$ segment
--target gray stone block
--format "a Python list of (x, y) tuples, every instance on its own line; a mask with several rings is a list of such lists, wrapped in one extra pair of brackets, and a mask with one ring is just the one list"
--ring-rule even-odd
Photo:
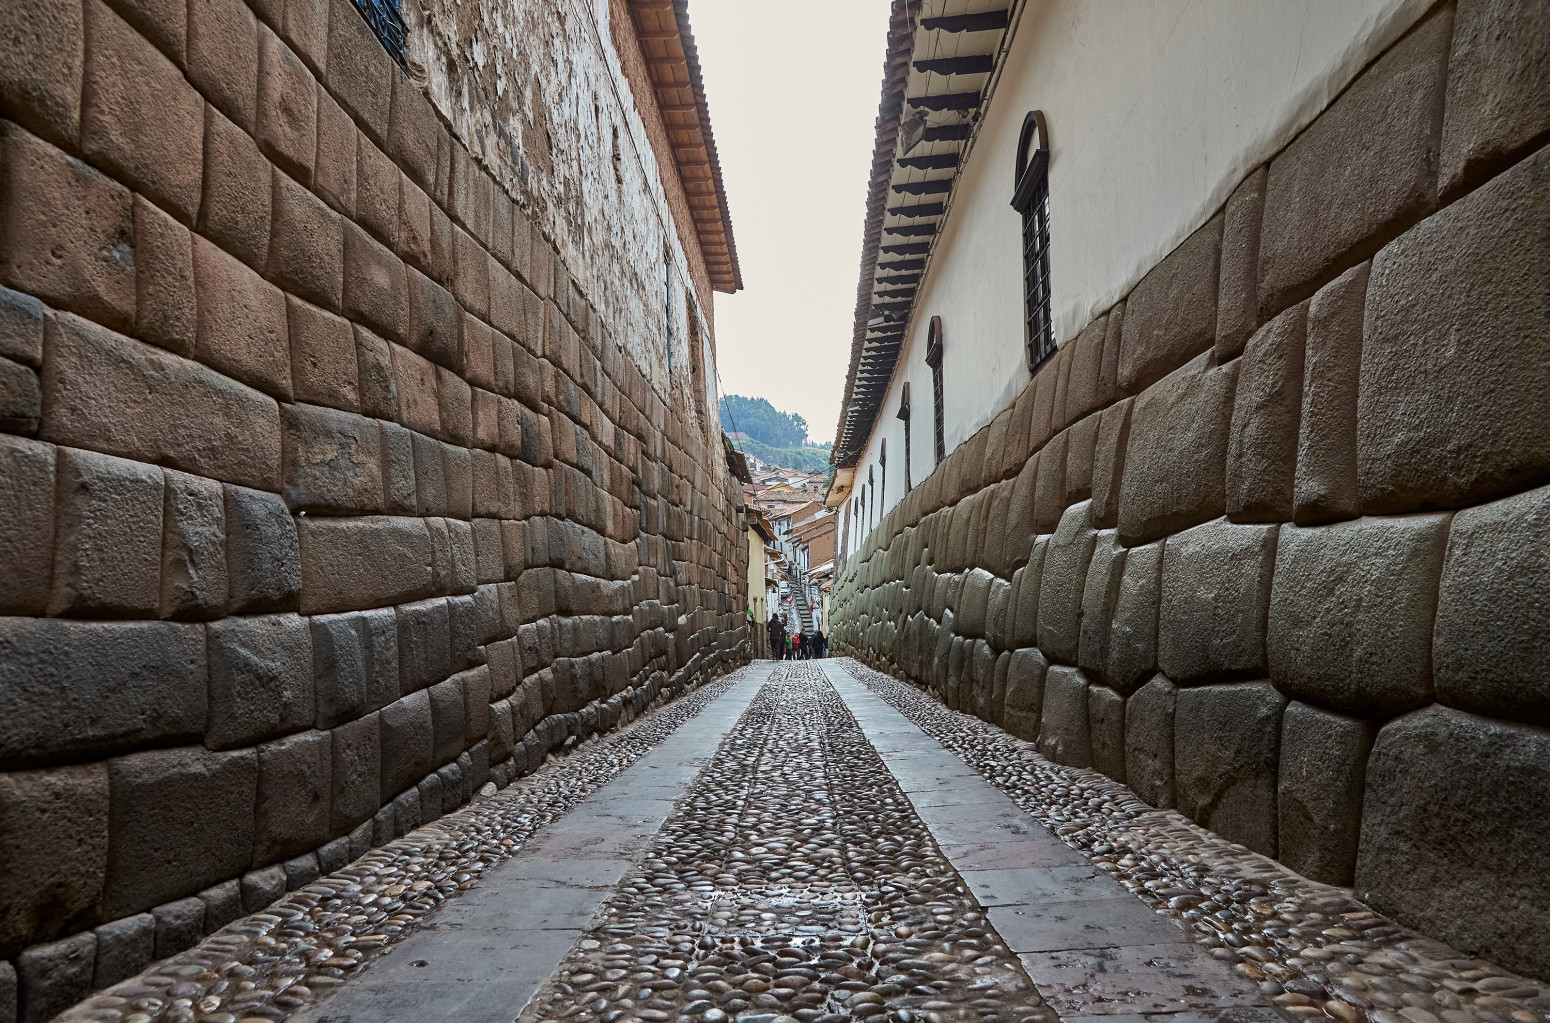
[(1438, 133), (1452, 10), (1443, 9), (1424, 20), (1357, 77), (1329, 107), (1270, 163), (1260, 247), (1260, 310), (1269, 316), (1311, 294), (1318, 286), (1371, 253), (1378, 244), (1435, 207)]
[(1037, 639), (1038, 611), (1044, 561), (1050, 537), (1037, 537), (1031, 546), (1028, 562), (1020, 571), (1022, 580), (1017, 589), (1015, 606), (1011, 616), (1012, 623), (1009, 640), (1014, 649), (1034, 645)]
[(1380, 732), (1368, 763), (1356, 884), (1358, 897), (1404, 924), (1438, 936), (1485, 959), (1536, 977), (1550, 973), (1550, 847), (1542, 839), (1550, 828), (1545, 792), (1550, 791), (1550, 734), (1539, 728), (1490, 720), (1435, 705), (1388, 723)]
[(332, 834), (342, 834), (370, 819), (382, 803), (381, 758), (381, 724), (376, 713), (334, 728), (331, 733), (331, 794), (329, 802)]
[(478, 612), (472, 595), (461, 595), (447, 598), (449, 648), (451, 671), (456, 672), (484, 662), (485, 656), (478, 638)]
[(113, 918), (152, 908), (238, 874), (251, 860), (254, 832), (254, 806), (257, 784), (257, 754), (251, 750), (212, 752), (196, 746), (137, 753), (110, 761), (110, 843), (102, 915)]
[(1125, 699), (1112, 689), (1099, 685), (1091, 685), (1088, 691), (1088, 713), (1091, 741), (1092, 767), (1109, 778), (1122, 783), (1126, 782)]
[(1215, 339), (1222, 217), (1217, 215), (1162, 259), (1132, 290), (1125, 305), (1118, 365), (1118, 382), (1123, 393), (1135, 394), (1182, 366), (1193, 357), (1212, 347)]
[(970, 695), (965, 708), (976, 716), (987, 721), (993, 720), (994, 714), (992, 707), (996, 653), (986, 640), (979, 639), (974, 641), (969, 657)]
[(1258, 259), (1267, 173), (1264, 165), (1251, 170), (1229, 198), (1224, 208), (1214, 352), (1218, 361), (1227, 361), (1241, 354), (1243, 347), (1260, 323), (1258, 304)]
[(400, 695), (407, 695), (444, 680), (452, 673), (450, 625), (447, 601), (442, 597), (398, 606), (397, 610)]
[(105, 988), (135, 975), (149, 965), (155, 955), (156, 919), (149, 912), (112, 921), (94, 928), (96, 951), (92, 985), (95, 989)]
[(1276, 792), (1282, 712), (1287, 702), (1269, 682), (1246, 682), (1179, 690), (1176, 699), (1174, 726), (1174, 769), (1177, 806), (1186, 816), (1224, 837), (1270, 857), (1277, 854), (1277, 817)]
[(1133, 694), (1125, 704), (1125, 759), (1128, 783), (1140, 798), (1150, 805), (1161, 809), (1172, 808), (1175, 804), (1174, 757), (1174, 724), (1177, 689), (1165, 676), (1159, 674)]
[(222, 486), (213, 481), (169, 470), (165, 474), (160, 602), (161, 617), (199, 619), (216, 617), (223, 614), (228, 602), (225, 513)]
[(284, 867), (279, 864), (262, 869), (250, 871), (242, 875), (240, 879), (241, 902), (244, 913), (249, 914), (261, 911), (280, 899), (286, 892), (286, 876)]
[(1304, 303), (1288, 308), (1262, 327), (1248, 342), (1241, 357), (1231, 422), (1225, 481), (1227, 516), (1235, 522), (1278, 522), (1291, 520), (1302, 399), (1308, 304)]
[(243, 915), (240, 884), (238, 880), (234, 878), (199, 892), (198, 899), (204, 904), (204, 934), (214, 933)]
[(282, 443), (285, 503), (294, 511), (341, 513), (368, 513), (381, 510), (383, 498), (381, 435), (376, 421), (362, 416), (298, 403), (281, 405)]
[(1078, 665), (1093, 678), (1101, 678), (1107, 666), (1111, 625), (1127, 552), (1119, 546), (1113, 530), (1102, 530), (1096, 536), (1083, 593), (1079, 632)]
[(257, 750), (259, 771), (255, 816), (253, 864), (259, 866), (312, 850), (331, 836), (331, 732), (310, 730), (260, 745)]
[(464, 748), (464, 720), (465, 706), (462, 677), (458, 676), (439, 683), (429, 688), (432, 719), (433, 743), (433, 763), (439, 766), (455, 758)]
[(991, 700), (989, 710), (989, 720), (997, 724), (1003, 724), (1003, 716), (1007, 698), (1010, 667), (1012, 656), (1011, 651), (1002, 651), (996, 659), (994, 670)]
[(1088, 688), (1090, 684), (1078, 669), (1062, 666), (1051, 666), (1044, 675), (1043, 704), (1037, 747), (1039, 753), (1054, 762), (1075, 767), (1090, 767), (1092, 762)]
[(1265, 673), (1265, 624), (1275, 560), (1277, 526), (1237, 525), (1219, 519), (1169, 537), (1164, 548), (1157, 639), (1158, 666), (1178, 684)]
[(38, 615), (46, 611), (51, 587), (55, 524), (55, 486), (57, 450), (53, 445), (0, 434), (0, 520), (9, 524), (0, 535), (0, 575), (10, 580), (0, 595), (0, 613)]
[(358, 718), (366, 709), (369, 670), (363, 616), (351, 613), (314, 616), (307, 619), (311, 632), (312, 672), (316, 709), (315, 727), (325, 729)]
[(7, 961), (0, 961), (0, 1023), (17, 1023), (19, 1016), (19, 985), (14, 965)]
[(378, 710), (401, 696), (400, 685), (398, 630), (396, 608), (385, 607), (364, 612), (361, 617), (366, 668), (366, 711)]
[(0, 618), (0, 765), (10, 768), (124, 752), (146, 744), (197, 740), (204, 731), (206, 715), (206, 680), (204, 626), (151, 622), (78, 622), (50, 619)]
[(1346, 713), (1383, 717), (1412, 710), (1431, 701), (1431, 636), (1439, 575), (1448, 529), (1447, 514), (1371, 517), (1311, 528), (1283, 527), (1279, 539), (1267, 632), (1270, 673), (1277, 686), (1292, 697)]
[(1550, 486), (1541, 488), (1457, 513), (1452, 521), (1442, 572), (1432, 650), (1437, 698), (1442, 702), (1481, 714), (1550, 726)]
[(1090, 559), (1093, 555), (1096, 533), (1088, 523), (1089, 502), (1083, 502), (1066, 509), (1045, 551), (1038, 607), (1038, 646), (1052, 660), (1075, 664), (1079, 652), (1082, 602)]
[(1447, 90), (1441, 134), (1440, 192), (1452, 194), (1494, 173), (1522, 153), (1541, 143), (1550, 128), (1550, 110), (1540, 101), (1550, 88), (1550, 11), (1534, 0), (1464, 0), (1457, 8), (1448, 67)]
[(19, 1018), (23, 1023), (45, 1023), (91, 993), (96, 957), (96, 941), (93, 932), (86, 932), (50, 944), (36, 945), (22, 952), (16, 959), (16, 971), (20, 989)]
[(286, 861), (281, 865), (285, 875), (285, 891), (292, 891), (310, 884), (321, 876), (318, 856), (313, 851)]
[(399, 516), (371, 516), (344, 518), (308, 516), (298, 522), (303, 584), (302, 612), (312, 614), (370, 608), (423, 598), (432, 592), (433, 548), (425, 519)]
[(422, 690), (397, 701), (379, 712), (381, 765), (381, 800), (385, 803), (412, 785), (433, 767), (433, 731), (430, 693)]
[(1125, 550), (1117, 588), (1113, 598), (1106, 650), (1106, 662), (1100, 670), (1101, 678), (1122, 694), (1128, 694), (1147, 680), (1157, 668), (1157, 617), (1160, 598), (1164, 544), (1157, 542)]
[(1303, 391), (1293, 495), (1293, 520), (1302, 525), (1353, 518), (1361, 513), (1357, 463), (1357, 412), (1365, 300), (1370, 264), (1365, 262), (1341, 275), (1316, 293), (1309, 303), (1303, 373)]
[(252, 617), (232, 617), (207, 625), (209, 652), (209, 715), (205, 733), (206, 744), (217, 749), (246, 745), (310, 727), (315, 719), (311, 638), (307, 619), (290, 613)]
[(163, 472), (155, 466), (93, 452), (59, 448), (57, 478), (58, 522), (56, 532), (50, 614), (98, 617), (153, 617), (159, 612), (163, 501)]
[(1283, 716), (1277, 793), (1279, 857), (1283, 863), (1307, 877), (1336, 886), (1349, 886), (1353, 879), (1361, 820), (1367, 760), (1378, 730), (1374, 723), (1323, 711), (1295, 701), (1288, 705)]
[(228, 485), (225, 490), (226, 539), (230, 612), (250, 614), (295, 610), (302, 581), (296, 524), (279, 495)]
[(1550, 149), (1543, 149), (1405, 233), (1374, 257), (1368, 286), (1358, 409), (1358, 463), (1363, 511), (1371, 514), (1466, 506), (1543, 484), (1550, 475), (1550, 377), (1550, 291), (1542, 287), (1544, 266), (1550, 265), (1550, 233), (1542, 230), (1544, 209), (1550, 202)]
[(322, 845), (317, 851), (318, 867), (321, 875), (329, 875), (348, 865), (352, 860), (349, 836), (342, 836)]
[(166, 958), (197, 945), (205, 932), (206, 905), (200, 897), (189, 897), (170, 902), (154, 908), (152, 914), (155, 924), (154, 947), (154, 957), (158, 959)]
[(992, 582), (987, 602), (986, 621), (986, 637), (993, 647), (1000, 651), (1008, 649), (1007, 635), (1008, 629), (1009, 609), (1011, 602), (1011, 584), (1005, 579), (996, 578)]
[(1094, 447), (1090, 518), (1094, 526), (1101, 528), (1114, 528), (1118, 522), (1121, 487), (1130, 428), (1130, 419), (1133, 399), (1127, 398), (1102, 411)]
[(1225, 510), (1225, 471), (1238, 360), (1213, 368), (1204, 355), (1150, 387), (1134, 400), (1119, 495), (1118, 525), (1121, 543), (1132, 547), (1223, 515)]
[(0, 773), (0, 903), (6, 910), (0, 917), (0, 956), (11, 956), (28, 945), (48, 941), (87, 926), (98, 920), (97, 907), (103, 888), (108, 849), (108, 773), (101, 763), (36, 770)]
[[(442, 766), (434, 773), (440, 784), (441, 811), (442, 815), (456, 811), (466, 799), (464, 775), (460, 764), (454, 762)], [(426, 797), (422, 787), (422, 806)]]

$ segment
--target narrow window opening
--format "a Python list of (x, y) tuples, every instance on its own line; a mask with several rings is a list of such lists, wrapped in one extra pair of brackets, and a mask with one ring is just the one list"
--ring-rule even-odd
[(1025, 328), (1028, 368), (1033, 372), (1056, 351), (1052, 320), (1048, 169), (1049, 153), (1045, 120), (1041, 111), (1031, 111), (1026, 115), (1018, 144), (1012, 205), (1022, 216), (1022, 239)]
[(942, 324), (939, 316), (933, 316), (929, 322), (926, 361), (932, 372), (933, 392), (934, 450), (936, 464), (940, 464), (946, 457), (943, 388), (943, 347)]
[(887, 462), (886, 453), (886, 437), (880, 440), (880, 452), (879, 457), (881, 488), (880, 490), (879, 507), (880, 512), (886, 505), (886, 466)]
[(400, 67), (407, 67), (404, 53), (407, 34), (407, 29), (400, 12), (400, 0), (354, 0), (354, 4), (387, 52)]
[(904, 456), (903, 465), (905, 494), (910, 493), (912, 489), (911, 470), (910, 464), (912, 447), (911, 446), (910, 383), (905, 381), (902, 385), (902, 394), (897, 416), (903, 423), (904, 439)]
[(662, 252), (664, 275), (664, 310), (666, 334), (666, 350), (668, 377), (671, 382), (673, 365), (674, 320), (673, 313), (673, 286), (671, 252), (664, 240)]

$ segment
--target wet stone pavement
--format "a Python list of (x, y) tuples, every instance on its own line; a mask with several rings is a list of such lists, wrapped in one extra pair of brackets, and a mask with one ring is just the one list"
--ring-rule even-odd
[(782, 664), (666, 823), (638, 868), (630, 872), (596, 923), (520, 1017), (523, 1023), (565, 1019), (606, 1023), (721, 1023), (732, 1018), (749, 1023), (830, 1023), (877, 1018), (903, 1023), (1054, 1021), (1015, 958), (1003, 944), (835, 690), (814, 663)]

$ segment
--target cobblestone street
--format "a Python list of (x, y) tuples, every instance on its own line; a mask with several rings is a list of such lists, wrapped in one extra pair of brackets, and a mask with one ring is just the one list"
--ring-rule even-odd
[(1346, 1023), (1543, 1023), (1550, 1003), (1536, 985), (1395, 926), (1342, 891), (1309, 882), (1166, 811), (1154, 811), (1097, 773), (1049, 764), (1027, 744), (849, 660), (754, 664), (651, 713), (621, 732), (582, 745), (526, 779), (419, 830), (77, 1007), (66, 1020), (355, 1023), (440, 1019), (673, 1023), (826, 1023), (877, 1018), (902, 1023), (1038, 1023), (1087, 1018), (1251, 1021), (1331, 1017)]

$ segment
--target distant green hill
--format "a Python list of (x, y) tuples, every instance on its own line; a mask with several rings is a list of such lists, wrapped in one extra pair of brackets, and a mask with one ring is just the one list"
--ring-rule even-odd
[(768, 464), (808, 473), (820, 471), (828, 466), (830, 451), (828, 447), (806, 445), (798, 447), (775, 447), (751, 438), (746, 438), (733, 441), (738, 448)]
[(805, 472), (816, 472), (827, 466), (832, 443), (814, 444), (808, 440), (807, 424), (802, 416), (777, 410), (765, 398), (754, 398), (738, 395), (726, 395), (721, 399), (720, 416), (723, 430), (733, 436), (735, 444), (742, 450), (769, 464)]

